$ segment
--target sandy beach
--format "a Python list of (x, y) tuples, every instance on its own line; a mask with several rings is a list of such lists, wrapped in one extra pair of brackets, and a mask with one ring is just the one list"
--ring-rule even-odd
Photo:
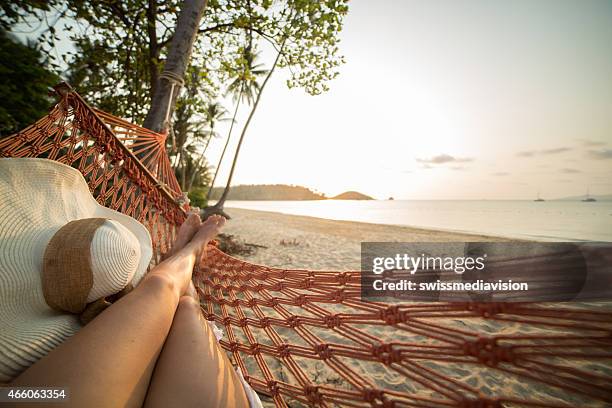
[[(227, 212), (232, 217), (223, 231), (244, 242), (263, 246), (250, 255), (243, 256), (233, 255), (251, 262), (274, 267), (336, 271), (360, 269), (360, 243), (364, 241), (433, 242), (512, 241), (508, 238), (397, 226), (332, 220), (262, 211), (228, 208)], [(573, 395), (539, 381), (500, 371), (468, 359), (466, 363), (438, 360), (418, 360), (429, 368), (448, 378), (452, 378), (489, 396), (510, 396), (545, 403), (569, 401), (576, 406), (604, 407), (601, 403), (584, 396)], [(515, 335), (551, 336), (567, 334), (566, 329), (545, 325), (541, 326), (516, 320), (483, 319), (477, 315), (463, 317), (453, 314), (444, 319), (437, 316), (419, 319), (419, 323), (431, 324), (441, 330), (454, 330), (486, 336), (499, 335), (509, 336), (510, 343)], [(412, 393), (421, 397), (441, 397), (429, 388), (406, 378), (388, 367), (357, 359), (346, 359), (346, 363), (354, 370), (384, 388)], [(380, 339), (425, 347), (456, 347), (455, 344), (411, 330), (409, 326), (395, 327), (355, 324), (350, 327)], [(316, 358), (293, 357), (318, 383), (341, 389), (351, 389), (350, 385), (332, 369)], [(561, 367), (584, 370), (584, 372), (610, 372), (605, 360), (586, 363), (578, 358), (568, 358), (553, 362)], [(275, 377), (294, 383), (298, 382), (280, 360), (271, 357), (266, 360)], [(275, 331), (286, 344), (305, 345), (303, 338), (296, 329), (275, 326)], [(352, 344), (344, 335), (328, 330), (318, 330), (309, 326), (323, 341), (339, 344)], [(340, 305), (317, 303), (318, 307), (333, 313), (354, 312), (354, 310)], [(251, 375), (262, 376), (254, 359), (248, 358), (245, 363)], [(265, 333), (257, 330), (259, 342), (269, 342)], [(594, 306), (574, 303), (574, 307), (592, 310)], [(306, 316), (311, 315), (303, 309), (290, 309), (295, 313)], [(282, 318), (271, 309), (265, 308), (268, 316)], [(240, 331), (234, 331), (241, 341), (248, 344)], [(272, 406), (271, 400), (262, 395), (265, 406)], [(293, 400), (289, 399), (290, 406), (306, 406)], [(541, 357), (541, 362), (552, 363), (551, 358)]]
[(228, 208), (227, 212), (233, 218), (225, 225), (224, 232), (249, 243), (265, 246), (256, 250), (254, 254), (240, 257), (252, 263), (284, 268), (301, 268), (315, 270), (360, 270), (360, 242), (467, 242), (490, 241), (511, 241), (508, 238), (398, 226), (331, 220), (306, 216), (290, 215), (280, 213), (233, 208)]

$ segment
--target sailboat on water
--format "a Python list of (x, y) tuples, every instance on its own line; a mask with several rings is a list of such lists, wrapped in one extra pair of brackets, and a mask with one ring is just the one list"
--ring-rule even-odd
[(584, 199), (580, 200), (583, 202), (596, 202), (597, 200), (595, 198), (591, 197), (590, 198), (589, 189), (587, 186), (587, 191)]
[(538, 190), (537, 198), (533, 201), (536, 202), (543, 202), (546, 201), (542, 198), (541, 198), (540, 194), (540, 190)]

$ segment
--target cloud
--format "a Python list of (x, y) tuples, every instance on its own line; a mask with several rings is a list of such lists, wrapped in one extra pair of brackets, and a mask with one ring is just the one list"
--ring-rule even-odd
[(420, 163), (427, 164), (431, 164), (438, 165), (436, 164), (455, 163), (462, 163), (469, 162), (473, 161), (473, 158), (460, 158), (456, 157), (446, 154), (442, 154), (435, 156), (428, 159), (421, 158), (417, 158), (416, 161)]
[(532, 157), (538, 155), (550, 155), (562, 153), (567, 152), (572, 150), (571, 148), (567, 147), (560, 147), (556, 148), (538, 150), (534, 150), (522, 151), (516, 153), (516, 156), (521, 157)]
[(461, 171), (466, 169), (466, 167), (462, 166), (452, 166), (451, 169), (457, 171)]
[(600, 160), (611, 159), (612, 159), (612, 149), (601, 149), (597, 150), (589, 150), (588, 153), (589, 157)]
[(577, 141), (581, 142), (583, 146), (591, 147), (602, 146), (606, 145), (606, 143), (601, 141), (598, 141), (586, 139), (577, 139)]
[(542, 154), (546, 155), (555, 154), (566, 152), (572, 150), (571, 148), (567, 147), (560, 147), (558, 148), (548, 149), (540, 150), (539, 153)]
[(496, 172), (491, 174), (494, 176), (507, 176), (511, 173), (505, 172)]
[(577, 169), (569, 168), (564, 168), (560, 170), (563, 173), (568, 174), (572, 174), (581, 173), (581, 171)]

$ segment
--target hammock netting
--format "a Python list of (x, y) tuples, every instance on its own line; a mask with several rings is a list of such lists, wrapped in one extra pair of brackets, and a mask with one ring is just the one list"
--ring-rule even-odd
[[(360, 271), (339, 272), (277, 269), (253, 264), (231, 257), (211, 244), (204, 262), (194, 274), (204, 316), (225, 330), (221, 344), (234, 364), (240, 367), (248, 381), (266, 403), (278, 406), (436, 407), (612, 407), (612, 315), (607, 303), (416, 303), (387, 304), (360, 300)], [(56, 87), (58, 101), (48, 115), (15, 135), (0, 140), (0, 157), (44, 157), (78, 168), (88, 182), (91, 192), (101, 204), (131, 216), (143, 223), (152, 234), (156, 264), (173, 240), (177, 226), (185, 219), (185, 209), (180, 205), (182, 193), (170, 165), (163, 136), (88, 106), (78, 94), (65, 85)]]

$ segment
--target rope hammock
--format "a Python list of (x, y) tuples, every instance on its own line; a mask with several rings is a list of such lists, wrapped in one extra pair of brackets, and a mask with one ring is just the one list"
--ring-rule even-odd
[[(360, 300), (360, 272), (328, 272), (279, 269), (256, 265), (233, 258), (211, 245), (206, 259), (194, 275), (205, 317), (223, 327), (226, 337), (220, 342), (234, 364), (241, 367), (247, 381), (269, 402), (281, 407), (314, 406), (462, 408), (612, 406), (612, 315), (601, 304), (539, 303), (417, 303), (387, 304)], [(55, 88), (59, 101), (46, 116), (15, 135), (0, 140), (0, 157), (43, 157), (64, 163), (81, 170), (98, 202), (137, 219), (150, 230), (153, 240), (155, 264), (169, 247), (186, 214), (178, 199), (182, 195), (166, 154), (164, 136), (89, 107), (79, 95), (64, 84)]]

